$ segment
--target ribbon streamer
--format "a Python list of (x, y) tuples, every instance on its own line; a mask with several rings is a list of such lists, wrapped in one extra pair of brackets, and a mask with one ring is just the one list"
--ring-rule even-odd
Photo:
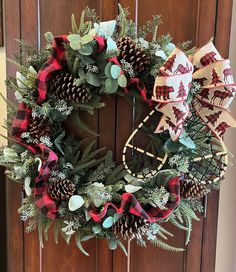
[(200, 117), (215, 135), (220, 139), (224, 134), (227, 127), (236, 127), (236, 121), (227, 110), (233, 99), (235, 94), (235, 84), (233, 78), (229, 60), (222, 59), (222, 58), (212, 42), (209, 42), (188, 59), (186, 55), (179, 49), (175, 48), (165, 63), (160, 69), (160, 73), (155, 82), (152, 99), (157, 104), (156, 109), (163, 114), (163, 115), (155, 131), (157, 134), (169, 129), (170, 137), (174, 141), (178, 140), (182, 132), (184, 122), (188, 116), (189, 112), (189, 105), (185, 102), (188, 96), (193, 82), (198, 82), (201, 87), (199, 92), (195, 93), (192, 102), (192, 106)]
[(170, 194), (170, 198), (164, 209), (157, 208), (151, 207), (147, 208), (143, 208), (133, 194), (129, 193), (124, 193), (121, 200), (120, 209), (115, 204), (111, 203), (106, 203), (103, 208), (101, 212), (99, 212), (96, 210), (90, 210), (89, 213), (92, 218), (95, 222), (100, 222), (106, 215), (109, 208), (113, 208), (117, 213), (121, 214), (125, 212), (128, 212), (132, 214), (143, 218), (150, 222), (157, 222), (165, 220), (173, 211), (179, 205), (180, 201), (180, 182), (182, 178), (177, 176), (172, 178), (168, 181), (168, 186)]

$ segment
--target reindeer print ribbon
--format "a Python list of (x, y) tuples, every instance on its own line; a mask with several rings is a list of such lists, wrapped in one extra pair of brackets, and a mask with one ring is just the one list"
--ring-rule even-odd
[[(156, 133), (160, 133), (168, 129), (173, 142), (179, 139), (183, 129), (183, 124), (189, 113), (189, 108), (191, 105), (202, 119), (218, 138), (222, 137), (227, 127), (236, 127), (236, 120), (231, 116), (227, 110), (235, 95), (235, 84), (233, 78), (229, 60), (223, 59), (214, 46), (212, 42), (209, 42), (188, 59), (186, 55), (179, 49), (175, 48), (167, 60), (161, 68), (159, 76), (156, 78), (153, 93), (152, 100), (157, 103), (156, 109), (163, 114), (163, 115), (155, 131)], [(190, 106), (186, 101), (193, 82), (198, 82), (202, 88), (195, 93)]]

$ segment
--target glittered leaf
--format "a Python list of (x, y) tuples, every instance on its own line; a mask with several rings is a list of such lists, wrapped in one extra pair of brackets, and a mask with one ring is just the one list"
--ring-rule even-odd
[(174, 46), (176, 45), (172, 43), (168, 43), (165, 47), (165, 48), (168, 52), (170, 54), (176, 46)]
[(68, 205), (70, 211), (74, 211), (78, 209), (83, 206), (84, 202), (84, 200), (81, 196), (77, 195), (72, 195), (74, 196), (70, 197)]
[(97, 33), (97, 35), (107, 37), (112, 36), (114, 32), (116, 24), (116, 20), (109, 20), (111, 21), (106, 21), (99, 23), (101, 24), (94, 23), (94, 28), (96, 29)]
[(112, 227), (112, 226), (114, 222), (113, 217), (110, 216), (108, 217), (104, 220), (102, 225), (103, 227), (103, 228), (107, 229), (111, 227)]
[(196, 147), (193, 141), (188, 135), (185, 130), (183, 130), (179, 138), (179, 142), (185, 146), (191, 149), (195, 149)]
[(117, 50), (117, 46), (116, 43), (112, 38), (108, 37), (107, 40), (107, 47), (106, 52), (109, 52), (107, 53)]
[(136, 192), (142, 188), (141, 186), (137, 186), (130, 184), (126, 185), (125, 186), (125, 191), (129, 193), (133, 193)]
[(166, 61), (167, 57), (164, 51), (162, 50), (157, 50), (155, 53), (156, 56), (162, 58), (164, 61), (165, 59)]

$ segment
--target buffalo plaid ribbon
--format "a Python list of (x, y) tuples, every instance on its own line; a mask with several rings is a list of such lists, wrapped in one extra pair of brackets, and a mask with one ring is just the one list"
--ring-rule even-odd
[[(27, 132), (30, 121), (31, 110), (25, 103), (20, 103), (18, 107), (18, 111), (12, 127), (12, 135), (16, 140), (20, 144), (35, 154), (42, 156), (44, 160), (40, 169), (39, 174), (36, 179), (36, 184), (34, 189), (35, 203), (40, 210), (49, 218), (54, 219), (56, 218), (58, 213), (55, 201), (50, 198), (47, 192), (47, 184), (50, 173), (50, 168), (54, 165), (57, 160), (57, 155), (49, 148), (42, 144), (36, 144), (38, 145), (30, 144), (26, 144), (21, 137), (23, 132)], [(66, 35), (65, 35), (54, 38), (52, 45), (51, 55), (48, 60), (40, 70), (38, 74), (36, 83), (38, 91), (37, 103), (42, 104), (46, 98), (47, 84), (50, 77), (53, 72), (63, 69), (66, 65), (66, 60), (64, 43), (68, 41)]]
[(132, 193), (124, 193), (121, 198), (121, 203), (119, 209), (114, 203), (106, 203), (103, 208), (100, 212), (96, 210), (90, 210), (89, 213), (92, 219), (96, 222), (100, 222), (106, 215), (109, 208), (114, 209), (118, 214), (126, 213), (130, 213), (143, 218), (151, 222), (157, 222), (165, 220), (173, 211), (179, 205), (180, 201), (180, 182), (183, 177), (172, 177), (168, 182), (168, 187), (170, 195), (169, 200), (164, 209), (157, 208), (151, 207), (143, 207), (135, 197)]
[(48, 185), (48, 178), (50, 174), (50, 169), (54, 166), (58, 159), (57, 155), (50, 149), (46, 147), (42, 144), (38, 144), (36, 147), (40, 149), (42, 156), (46, 158), (47, 159), (44, 159), (38, 175), (36, 179), (36, 184), (34, 188), (35, 203), (37, 207), (41, 210), (41, 212), (51, 219), (54, 219), (58, 217), (58, 212), (57, 208), (56, 203), (55, 201), (51, 199), (47, 192)]
[(34, 189), (35, 203), (38, 208), (49, 218), (54, 219), (57, 217), (57, 210), (56, 203), (49, 196), (47, 192), (47, 184), (48, 178), (50, 174), (50, 168), (54, 165), (57, 160), (57, 155), (49, 148), (42, 144), (34, 144), (30, 145), (25, 143), (21, 136), (22, 133), (27, 132), (28, 126), (30, 122), (31, 109), (24, 104), (25, 103), (20, 103), (18, 107), (18, 111), (15, 119), (13, 122), (12, 131), (12, 135), (15, 139), (17, 143), (23, 146), (29, 150), (34, 154), (37, 154), (44, 158), (42, 165), (39, 171), (39, 174), (35, 180), (36, 184)]
[(176, 141), (180, 136), (182, 132), (184, 122), (189, 114), (189, 107), (186, 101), (192, 85), (194, 81), (201, 85), (200, 92), (193, 94), (192, 106), (196, 112), (209, 128), (216, 136), (220, 141), (227, 127), (236, 127), (236, 120), (228, 113), (228, 108), (234, 97), (236, 89), (229, 60), (222, 59), (219, 53), (212, 43), (210, 42), (197, 51), (194, 55), (189, 58), (178, 48), (174, 49), (164, 65), (160, 68), (160, 72), (155, 81), (153, 92), (152, 101), (156, 103), (156, 109), (163, 114), (163, 115), (155, 131), (157, 133), (163, 132), (164, 130), (168, 130), (173, 141)]
[(38, 97), (37, 102), (38, 104), (42, 104), (46, 98), (46, 94), (47, 86), (48, 81), (53, 72), (60, 70), (61, 70), (66, 67), (67, 62), (66, 61), (65, 47), (64, 44), (68, 42), (67, 35), (60, 35), (62, 36), (55, 37), (52, 43), (51, 55), (47, 62), (45, 63), (38, 73), (37, 82), (36, 81), (38, 92)]

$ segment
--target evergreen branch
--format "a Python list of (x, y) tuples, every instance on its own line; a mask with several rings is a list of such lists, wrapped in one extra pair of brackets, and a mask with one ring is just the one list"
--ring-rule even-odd
[(189, 216), (185, 215), (187, 216), (184, 216), (186, 224), (187, 231), (185, 241), (185, 245), (187, 245), (189, 243), (192, 229), (192, 220)]
[(174, 236), (171, 232), (168, 231), (164, 228), (160, 226), (159, 227), (159, 231), (161, 231), (161, 232), (166, 234), (167, 235), (171, 237), (175, 237)]
[(75, 19), (75, 15), (73, 13), (71, 16), (71, 23), (72, 33), (74, 34), (78, 34), (79, 32), (79, 28), (78, 30), (77, 24)]
[(75, 238), (77, 246), (84, 255), (89, 256), (89, 254), (83, 247), (81, 243), (81, 239), (80, 234), (81, 233), (77, 232), (76, 236), (76, 240)]
[(177, 222), (178, 221), (174, 219), (172, 215), (169, 219), (169, 221), (173, 224), (178, 228), (185, 231), (188, 231), (188, 228), (184, 226)]
[(123, 8), (121, 4), (118, 3), (119, 15), (117, 20), (118, 20), (120, 25), (121, 31), (120, 29), (119, 37), (121, 37), (125, 36), (126, 31), (126, 27), (127, 17), (129, 13), (128, 14), (128, 10)]
[(168, 244), (158, 239), (154, 239), (156, 240), (151, 240), (151, 243), (155, 246), (159, 247), (165, 250), (173, 252), (182, 252), (186, 250), (182, 248), (178, 248), (171, 246)]

